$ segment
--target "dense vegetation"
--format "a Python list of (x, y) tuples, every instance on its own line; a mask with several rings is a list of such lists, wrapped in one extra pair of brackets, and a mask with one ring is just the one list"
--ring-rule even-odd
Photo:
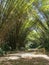
[(0, 0), (0, 46), (3, 50), (7, 51), (5, 50), (16, 50), (14, 49), (18, 50), (22, 49), (35, 48), (40, 48), (44, 47), (48, 52), (49, 50), (49, 0)]

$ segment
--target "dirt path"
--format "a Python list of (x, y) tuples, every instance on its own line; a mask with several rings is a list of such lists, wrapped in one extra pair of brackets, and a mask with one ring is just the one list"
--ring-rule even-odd
[(17, 60), (23, 58), (23, 59), (27, 59), (38, 58), (42, 58), (48, 61), (49, 61), (49, 56), (48, 56), (44, 54), (34, 54), (31, 52), (27, 53), (21, 53), (9, 54), (5, 57), (0, 57), (0, 63), (2, 61), (13, 60)]

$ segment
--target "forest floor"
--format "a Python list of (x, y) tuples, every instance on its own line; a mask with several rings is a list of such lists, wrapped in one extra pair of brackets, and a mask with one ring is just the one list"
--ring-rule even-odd
[(44, 54), (39, 53), (41, 54), (36, 54), (32, 52), (28, 52), (24, 53), (26, 52), (20, 52), (22, 53), (18, 52), (20, 53), (8, 54), (6, 56), (2, 57), (0, 57), (0, 65), (49, 65), (49, 56)]

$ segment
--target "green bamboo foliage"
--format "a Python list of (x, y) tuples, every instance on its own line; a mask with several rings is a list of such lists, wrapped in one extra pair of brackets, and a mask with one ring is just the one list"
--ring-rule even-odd
[[(0, 40), (4, 42), (8, 41), (7, 42), (9, 41), (9, 45), (11, 45), (13, 47), (12, 45), (20, 47), (21, 46), (25, 46), (26, 38), (30, 31), (30, 27), (31, 28), (33, 24), (33, 20), (29, 20), (28, 14), (29, 16), (29, 11), (32, 11), (31, 7), (32, 9), (32, 4), (34, 1), (35, 0), (31, 0), (27, 2), (26, 0), (21, 0), (23, 1), (17, 0), (3, 0), (5, 1), (2, 0), (2, 5), (1, 3), (2, 9), (1, 7), (2, 12), (1, 10), (1, 16), (2, 14), (0, 21), (1, 25), (0, 23)], [(1, 23), (1, 21), (2, 21), (2, 22)], [(3, 35), (3, 33), (4, 33), (4, 34)], [(15, 48), (16, 48), (16, 47), (15, 46)]]
[[(41, 36), (41, 34), (42, 36), (44, 32), (45, 37), (47, 37), (47, 35), (49, 40), (49, 23), (48, 24), (49, 20), (49, 0), (48, 1), (46, 0), (0, 0), (0, 15), (1, 13), (0, 18), (0, 43), (6, 42), (4, 43), (8, 42), (8, 45), (12, 47), (12, 49), (15, 49), (16, 47), (20, 48), (21, 47), (25, 47), (25, 43), (26, 44), (28, 40), (35, 41), (40, 44), (41, 42), (41, 38), (40, 40)], [(34, 31), (35, 29), (36, 33), (32, 31)], [(48, 39), (46, 38), (43, 40)], [(43, 38), (43, 36), (41, 37)]]

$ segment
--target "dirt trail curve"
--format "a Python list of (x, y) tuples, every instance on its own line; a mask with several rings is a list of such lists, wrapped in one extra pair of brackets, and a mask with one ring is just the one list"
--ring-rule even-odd
[(28, 52), (30, 53), (18, 53), (12, 54), (8, 54), (8, 56), (4, 57), (0, 57), (0, 63), (2, 61), (13, 60), (17, 60), (22, 58), (27, 59), (38, 58), (42, 58), (48, 61), (49, 61), (49, 56), (48, 56), (44, 54), (35, 54), (32, 52)]

